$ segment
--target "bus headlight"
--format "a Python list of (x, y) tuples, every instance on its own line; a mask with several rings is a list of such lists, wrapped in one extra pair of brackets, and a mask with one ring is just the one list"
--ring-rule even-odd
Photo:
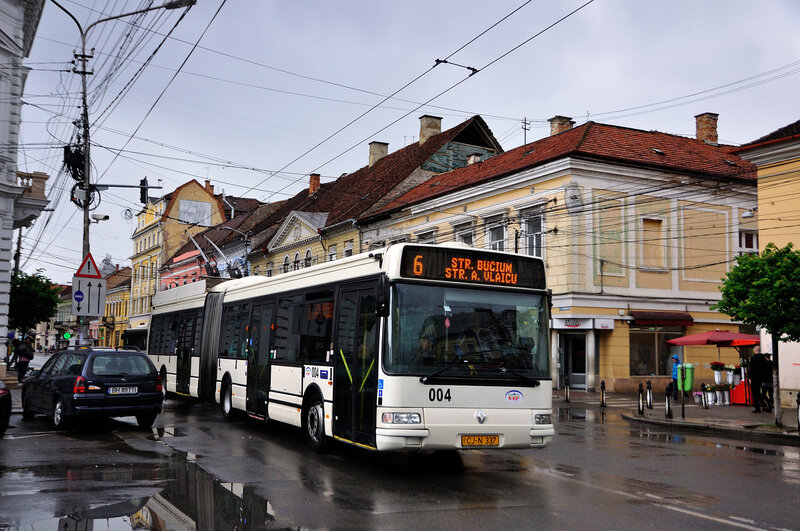
[(538, 425), (541, 424), (551, 424), (551, 415), (549, 414), (535, 414), (534, 419), (534, 423)]
[(385, 424), (421, 424), (421, 416), (419, 413), (403, 412), (388, 412), (382, 414), (382, 422)]

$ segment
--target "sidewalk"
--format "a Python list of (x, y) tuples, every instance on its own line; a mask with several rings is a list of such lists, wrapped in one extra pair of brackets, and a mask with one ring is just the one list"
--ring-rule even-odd
[[(681, 400), (671, 401), (672, 419), (665, 416), (665, 398), (663, 393), (653, 393), (653, 409), (644, 408), (644, 415), (638, 414), (638, 395), (607, 393), (605, 410), (619, 412), (624, 419), (632, 422), (662, 426), (674, 432), (699, 432), (725, 437), (787, 445), (800, 446), (800, 433), (798, 433), (798, 416), (796, 403), (782, 404), (782, 429), (774, 427), (774, 412), (753, 413), (752, 406), (737, 405), (723, 406), (712, 405), (705, 409), (690, 398), (685, 400), (682, 414)], [(597, 410), (601, 410), (601, 392), (570, 391), (570, 402), (564, 401), (564, 390), (553, 391), (553, 409), (575, 407)]]

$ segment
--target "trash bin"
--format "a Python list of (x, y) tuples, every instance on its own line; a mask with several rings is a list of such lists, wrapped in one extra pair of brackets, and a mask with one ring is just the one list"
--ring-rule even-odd
[(678, 366), (678, 390), (685, 392), (692, 392), (695, 365), (691, 363), (687, 363)]

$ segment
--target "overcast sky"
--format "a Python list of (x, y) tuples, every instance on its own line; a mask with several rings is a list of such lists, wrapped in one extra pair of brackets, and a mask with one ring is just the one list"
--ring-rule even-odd
[[(696, 1), (596, 0), (560, 22), (586, 0), (493, 1), (322, 2), (275, 0), (200, 0), (190, 10), (160, 11), (97, 25), (88, 33), (87, 48), (95, 48), (88, 88), (92, 149), (92, 182), (135, 185), (143, 177), (169, 191), (191, 179), (210, 179), (218, 191), (270, 201), (282, 199), (307, 186), (308, 173), (321, 172), (324, 183), (367, 164), (369, 141), (388, 141), (390, 152), (418, 139), (420, 115), (442, 116), (444, 130), (475, 114), (482, 115), (505, 150), (523, 144), (522, 118), (529, 120), (528, 142), (549, 134), (548, 117), (560, 115), (642, 129), (694, 136), (694, 114), (718, 112), (721, 143), (744, 144), (800, 118), (800, 3), (793, 1)], [(81, 49), (77, 24), (48, 0), (27, 64), (31, 69), (25, 89), (19, 170), (49, 173), (50, 212), (23, 233), (22, 264), (29, 273), (40, 267), (53, 281), (69, 283), (81, 262), (82, 215), (68, 199), (73, 180), (61, 172), (62, 146), (74, 141), (80, 108), (80, 76), (70, 72), (74, 49)], [(135, 216), (140, 209), (138, 189), (110, 189), (94, 213), (108, 214), (111, 220), (91, 225), (91, 251), (98, 264), (107, 253), (120, 265), (129, 265)], [(148, 2), (95, 0), (59, 0), (85, 26), (96, 20), (138, 9)]]

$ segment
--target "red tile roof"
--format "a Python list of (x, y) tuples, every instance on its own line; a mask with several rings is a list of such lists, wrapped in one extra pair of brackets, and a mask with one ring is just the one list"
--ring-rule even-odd
[(646, 131), (596, 123), (588, 122), (583, 125), (520, 147), (478, 163), (435, 176), (389, 204), (376, 213), (362, 218), (366, 220), (382, 216), (412, 204), (476, 185), (567, 157), (573, 157), (723, 179), (754, 181), (756, 175), (755, 166), (733, 154), (731, 146), (716, 146), (694, 139), (653, 131)]
[[(474, 116), (460, 124), (431, 137), (421, 145), (414, 143), (385, 156), (370, 167), (366, 166), (352, 173), (344, 175), (332, 182), (322, 184), (319, 190), (310, 197), (306, 188), (286, 201), (283, 206), (252, 230), (262, 233), (254, 243), (254, 249), (267, 243), (283, 220), (294, 210), (309, 212), (329, 213), (326, 226), (330, 227), (348, 220), (357, 218), (385, 197), (439, 150), (449, 142), (456, 140), (460, 133), (470, 134), (470, 141), (478, 137), (478, 131), (489, 138), (489, 143), (499, 148), (484, 120), (479, 116)], [(262, 237), (269, 234), (267, 238)]]
[(758, 139), (740, 146), (740, 147), (737, 151), (743, 151), (747, 149), (758, 145), (795, 138), (800, 136), (800, 119), (798, 121), (778, 129)]

